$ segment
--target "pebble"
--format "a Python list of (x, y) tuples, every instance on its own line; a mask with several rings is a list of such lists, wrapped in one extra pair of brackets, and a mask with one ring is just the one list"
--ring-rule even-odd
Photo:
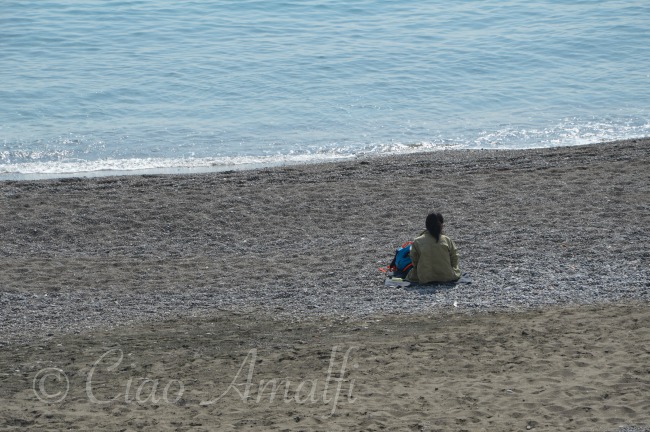
[[(5, 343), (172, 318), (230, 313), (261, 314), (288, 322), (329, 317), (362, 320), (387, 314), (419, 314), (509, 312), (549, 307), (650, 301), (648, 202), (648, 139), (596, 145), (522, 151), (441, 152), (329, 164), (257, 170), (257, 180), (245, 180), (252, 173), (147, 177), (127, 176), (109, 180), (100, 178), (75, 181), (0, 182), (0, 193), (18, 196), (0, 204), (0, 259), (0, 343)], [(474, 283), (449, 286), (386, 287), (378, 267), (390, 263), (393, 248), (421, 231), (424, 214), (434, 205), (446, 214), (446, 229), (459, 248), (461, 271), (468, 273)], [(412, 186), (426, 180), (436, 183), (435, 191), (422, 203), (415, 201)], [(405, 213), (390, 195), (400, 186), (408, 198), (408, 219), (395, 220)], [(408, 166), (441, 169), (445, 175), (424, 178)], [(626, 163), (615, 162), (624, 155)]]

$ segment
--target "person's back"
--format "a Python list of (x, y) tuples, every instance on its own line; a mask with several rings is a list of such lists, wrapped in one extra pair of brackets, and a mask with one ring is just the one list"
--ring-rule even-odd
[(458, 265), (458, 259), (455, 244), (450, 238), (442, 234), (443, 216), (437, 213), (431, 213), (427, 218), (426, 222), (427, 230), (421, 235), (415, 239), (412, 245), (410, 254), (413, 262), (413, 268), (407, 276), (407, 280), (418, 283), (443, 282), (457, 281), (461, 275)]

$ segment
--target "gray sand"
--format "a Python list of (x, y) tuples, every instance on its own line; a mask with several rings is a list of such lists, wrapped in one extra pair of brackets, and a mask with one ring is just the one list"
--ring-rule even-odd
[[(248, 171), (186, 175), (158, 175), (0, 182), (0, 344), (143, 321), (206, 315), (216, 311), (262, 314), (284, 320), (303, 320), (319, 316), (355, 318), (381, 314), (522, 310), (553, 305), (646, 302), (650, 299), (648, 270), (650, 259), (650, 139), (575, 147), (517, 151), (450, 151)], [(459, 249), (461, 271), (471, 274), (473, 284), (402, 289), (383, 287), (383, 275), (376, 269), (387, 264), (396, 246), (420, 233), (426, 213), (434, 209), (445, 214), (447, 232)]]

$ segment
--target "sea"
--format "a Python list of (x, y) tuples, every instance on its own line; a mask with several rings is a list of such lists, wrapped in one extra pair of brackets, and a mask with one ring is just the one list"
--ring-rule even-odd
[(300, 1), (216, 0), (192, 1), (150, 0), (1, 0), (0, 5), (0, 179), (12, 179), (96, 175), (209, 171), (351, 159), (370, 156), (451, 149), (519, 149), (587, 144), (650, 135), (650, 0), (518, 0), (304, 0)]

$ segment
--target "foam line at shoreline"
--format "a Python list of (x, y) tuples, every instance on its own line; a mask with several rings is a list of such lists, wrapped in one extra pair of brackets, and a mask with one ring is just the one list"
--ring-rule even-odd
[(604, 145), (650, 139), (650, 138), (631, 138), (626, 140), (590, 143), (577, 145), (548, 147), (544, 146), (517, 149), (505, 148), (495, 148), (468, 149), (451, 146), (441, 147), (406, 147), (396, 151), (385, 153), (343, 154), (318, 154), (209, 158), (169, 158), (115, 159), (92, 161), (28, 163), (0, 166), (0, 181), (28, 181), (67, 178), (87, 178), (121, 176), (160, 175), (180, 175), (212, 173), (230, 171), (243, 171), (286, 166), (322, 164), (407, 155), (416, 155), (432, 153), (455, 153), (522, 152), (540, 150), (571, 148), (579, 148), (587, 146)]

